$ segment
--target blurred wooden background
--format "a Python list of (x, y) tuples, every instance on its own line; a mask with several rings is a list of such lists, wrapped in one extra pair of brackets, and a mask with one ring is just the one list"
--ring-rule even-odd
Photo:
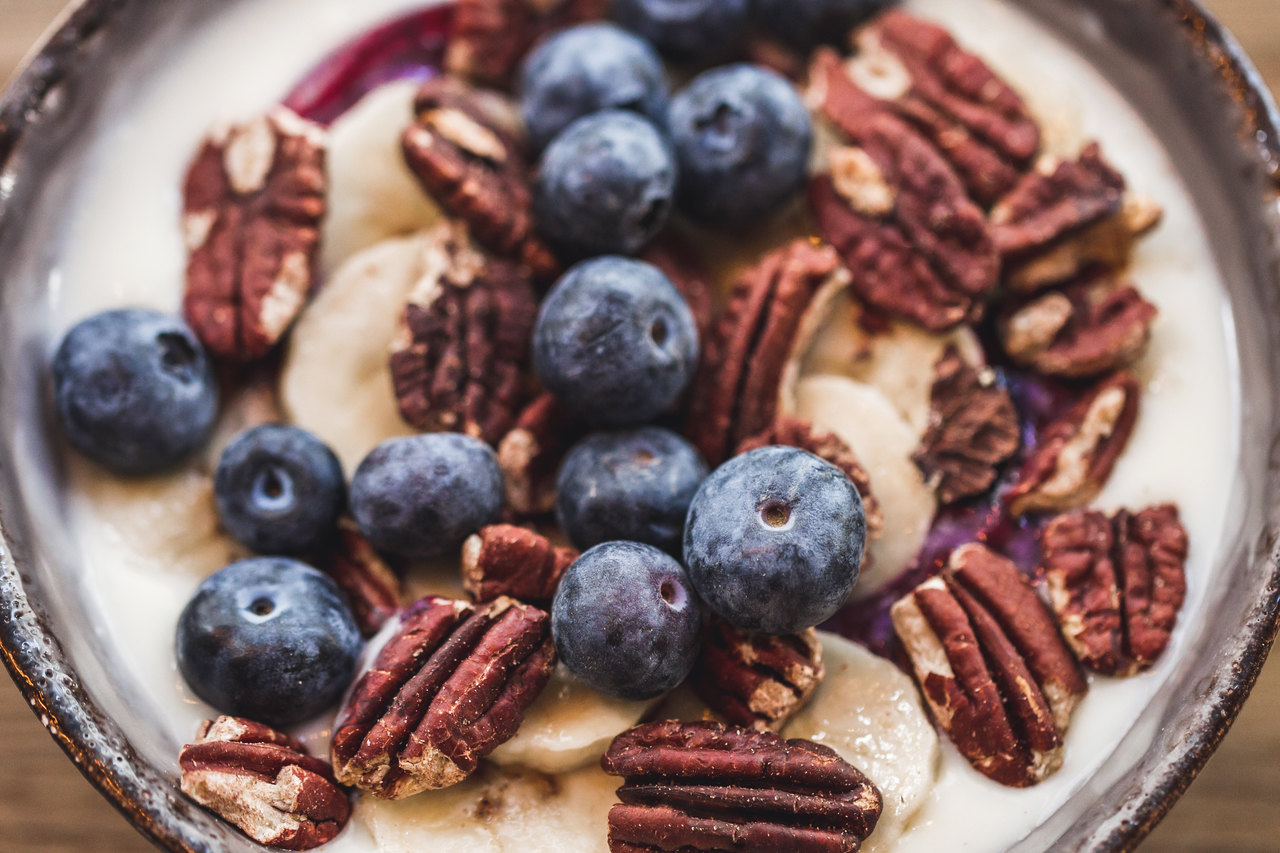
[[(1216, 853), (1220, 851), (1278, 852), (1280, 843), (1280, 655), (1276, 655), (1228, 738), (1184, 797), (1142, 849), (1150, 853)], [(153, 849), (92, 789), (42, 729), (12, 684), (0, 675), (0, 849), (12, 853), (79, 853), (88, 850), (110, 853), (143, 853)], [(1207, 0), (1239, 37), (1274, 89), (1280, 90), (1280, 0)], [(63, 0), (0, 0), (0, 77), (2, 81), (63, 5)]]

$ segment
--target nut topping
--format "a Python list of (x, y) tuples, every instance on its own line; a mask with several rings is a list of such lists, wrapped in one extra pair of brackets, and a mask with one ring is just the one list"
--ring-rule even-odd
[(490, 84), (501, 85), (507, 83), (528, 50), (545, 35), (557, 30), (603, 17), (608, 5), (607, 0), (459, 0), (454, 16), (454, 24), (446, 58), (447, 70)]
[(424, 274), (410, 296), (390, 357), (391, 376), (401, 415), (411, 425), (425, 431), (457, 431), (496, 444), (512, 426), (524, 400), (526, 387), (525, 371), (538, 304), (530, 284), (510, 262), (488, 259), (470, 245), (463, 227), (446, 224), (435, 231), (424, 251)]
[(383, 647), (372, 667), (356, 682), (335, 727), (331, 750), (336, 778), (385, 799), (398, 799), (426, 790), (447, 787), (462, 781), (475, 770), (480, 759), (516, 733), (525, 712), (546, 686), (556, 660), (548, 613), (504, 597), (481, 607), (429, 595), (404, 614), (399, 632)]
[(1132, 374), (1121, 372), (1099, 383), (1073, 408), (1042, 431), (1036, 448), (1024, 466), (1017, 481), (1006, 496), (1010, 512), (1016, 516), (1035, 512), (1062, 511), (1082, 506), (1094, 498), (1105, 484), (1131, 435), (1138, 416), (1140, 388)]
[(964, 359), (955, 345), (950, 345), (936, 364), (931, 396), (931, 408), (929, 424), (914, 459), (927, 479), (934, 487), (942, 504), (949, 504), (985, 493), (995, 484), (1001, 466), (1015, 455), (1021, 444), (1019, 417), (1008, 391), (990, 370), (978, 371)]
[(853, 853), (874, 829), (882, 808), (881, 794), (864, 775), (829, 748), (803, 740), (786, 740), (775, 734), (721, 726), (715, 723), (683, 723), (669, 721), (644, 724), (618, 735), (601, 761), (605, 772), (626, 778), (618, 793), (621, 802), (609, 812), (609, 843), (612, 853), (648, 853), (659, 851), (787, 851), (793, 853)]
[(584, 432), (584, 428), (576, 422), (550, 392), (544, 392), (527, 405), (519, 415), (514, 426), (502, 439), (497, 448), (498, 460), (504, 474), (507, 508), (519, 516), (543, 515), (552, 511), (555, 503), (557, 473), (565, 454)]
[(338, 522), (334, 547), (323, 559), (317, 561), (318, 567), (331, 577), (346, 596), (363, 635), (371, 638), (401, 607), (401, 584), (399, 578), (362, 534), (354, 520), (344, 516)]
[(1153, 507), (1134, 514), (1123, 511), (1110, 518), (1096, 511), (1079, 511), (1054, 518), (1041, 534), (1042, 561), (1051, 600), (1067, 641), (1085, 666), (1104, 675), (1129, 676), (1152, 666), (1166, 648), (1186, 593), (1185, 568), (1189, 541), (1174, 506)]
[(309, 850), (324, 844), (339, 834), (349, 818), (351, 806), (346, 793), (335, 782), (331, 768), (322, 760), (306, 755), (304, 747), (293, 739), (262, 724), (243, 719), (225, 716), (203, 724), (195, 743), (184, 746), (179, 759), (182, 771), (181, 790), (195, 801), (224, 818), (260, 844), (290, 850)]
[(813, 629), (787, 636), (753, 634), (739, 630), (723, 620), (713, 617), (704, 632), (702, 650), (689, 681), (699, 697), (713, 710), (731, 724), (762, 731), (778, 731), (807, 703), (825, 675), (821, 645)]
[(209, 136), (189, 168), (184, 185), (184, 233), (188, 254), (183, 314), (206, 347), (217, 356), (239, 361), (257, 360), (270, 352), (294, 321), (312, 289), (320, 223), (326, 212), (325, 139), (323, 130), (282, 107), (245, 124), (220, 128)]
[(668, 232), (662, 235), (647, 247), (641, 259), (659, 269), (669, 278), (689, 307), (698, 329), (700, 340), (707, 341), (713, 332), (716, 307), (716, 297), (708, 276), (690, 246), (683, 240)]
[(465, 541), (462, 551), (462, 574), (464, 587), (475, 600), (483, 602), (506, 596), (531, 603), (550, 603), (565, 572), (580, 554), (573, 548), (553, 546), (547, 538), (529, 529), (504, 524), (485, 527)]

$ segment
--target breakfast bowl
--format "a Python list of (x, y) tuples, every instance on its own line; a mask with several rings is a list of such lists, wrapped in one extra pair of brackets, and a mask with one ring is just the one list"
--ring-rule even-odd
[[(330, 56), (355, 36), (405, 13), (429, 17), (431, 3), (379, 0), (354, 9), (339, 0), (260, 0), (218, 4), (85, 0), (72, 7), (0, 99), (0, 601), (0, 642), (9, 671), (47, 730), (92, 783), (150, 840), (173, 851), (252, 850), (259, 846), (179, 791), (178, 752), (210, 710), (180, 684), (172, 652), (174, 598), (189, 594), (191, 582), (145, 561), (120, 574), (108, 552), (153, 527), (183, 524), (168, 505), (139, 520), (84, 528), (84, 484), (96, 482), (62, 438), (50, 391), (49, 364), (57, 341), (70, 324), (96, 311), (140, 303), (172, 312), (180, 298), (184, 249), (180, 232), (182, 176), (208, 127), (285, 102), (328, 123), (351, 104), (334, 109)], [(1191, 537), (1187, 600), (1166, 654), (1149, 672), (1091, 695), (1067, 739), (1068, 764), (1037, 799), (991, 789), (935, 788), (930, 814), (944, 832), (946, 807), (970, 811), (969, 839), (994, 849), (1126, 851), (1136, 846), (1180, 796), (1224, 736), (1258, 675), (1280, 620), (1280, 501), (1274, 449), (1280, 433), (1280, 268), (1280, 143), (1275, 106), (1238, 44), (1191, 0), (1026, 0), (1017, 4), (983, 0), (945, 14), (960, 41), (996, 67), (1039, 110), (1042, 123), (1068, 145), (1099, 136), (1136, 185), (1165, 204), (1167, 219), (1143, 257), (1170, 332), (1152, 345), (1178, 369), (1143, 374), (1153, 400), (1134, 438), (1145, 450), (1115, 477), (1125, 483), (1103, 501), (1166, 500), (1176, 490)], [(418, 57), (443, 50), (442, 33), (430, 28), (418, 43), (396, 47)], [(421, 59), (359, 83), (360, 92), (421, 71)], [(945, 0), (907, 2), (912, 12), (944, 18)], [(127, 485), (95, 500), (128, 502)], [(1181, 297), (1180, 278), (1206, 278)], [(156, 673), (180, 686), (156, 686)]]

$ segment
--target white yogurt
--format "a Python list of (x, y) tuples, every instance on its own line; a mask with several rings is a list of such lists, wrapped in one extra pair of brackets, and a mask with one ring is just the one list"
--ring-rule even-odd
[[(1184, 651), (1189, 626), (1206, 618), (1204, 604), (1236, 460), (1238, 396), (1230, 316), (1219, 271), (1190, 198), (1159, 142), (1122, 98), (1070, 48), (1001, 0), (910, 0), (908, 8), (943, 22), (1023, 91), (1048, 128), (1048, 145), (1072, 154), (1082, 140), (1097, 138), (1134, 188), (1155, 197), (1167, 211), (1164, 225), (1142, 245), (1133, 278), (1160, 312), (1150, 353), (1138, 369), (1147, 386), (1137, 430), (1098, 504), (1106, 508), (1176, 501), (1190, 534), (1189, 595), (1169, 652), (1152, 672), (1126, 681), (1097, 679), (1073, 719), (1061, 772), (1029, 791), (1007, 789), (983, 779), (947, 744), (936, 789), (895, 851), (1000, 850), (1015, 842), (1052, 814), (1108, 757)], [(210, 123), (253, 114), (275, 103), (303, 72), (339, 43), (391, 14), (422, 5), (421, 0), (255, 0), (229, 4), (193, 38), (171, 40), (135, 57), (129, 85), (109, 93), (102, 114), (110, 116), (85, 158), (50, 284), (50, 341), (77, 319), (107, 308), (140, 304), (173, 311), (179, 306), (184, 260), (179, 221), (181, 180), (188, 160)], [(86, 465), (72, 465), (74, 531), (89, 569), (83, 573), (96, 617), (135, 683), (121, 688), (151, 704), (150, 712), (164, 721), (173, 751), (147, 758), (176, 765), (176, 750), (211, 711), (185, 690), (171, 657), (173, 628), (186, 599), (226, 546), (213, 532), (196, 530), (178, 567), (147, 558), (150, 540), (112, 515), (121, 491), (102, 484)], [(370, 850), (374, 844), (358, 818), (330, 851)], [(151, 507), (159, 524), (171, 496)], [(177, 482), (174, 494), (199, 502)], [(321, 754), (325, 732), (313, 735)]]

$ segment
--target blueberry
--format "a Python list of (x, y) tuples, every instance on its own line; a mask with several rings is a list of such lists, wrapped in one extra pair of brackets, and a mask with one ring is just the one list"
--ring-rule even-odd
[(237, 561), (203, 581), (179, 617), (176, 639), (177, 664), (195, 694), (222, 713), (251, 718), (275, 726), (289, 726), (310, 719), (336, 703), (352, 680), (361, 646), (360, 632), (338, 588), (329, 577), (298, 561), (275, 556)]
[(632, 112), (610, 110), (589, 115), (574, 122), (550, 143), (544, 154), (535, 180), (534, 204), (540, 230), (563, 254), (574, 258), (609, 253), (632, 254), (640, 250), (665, 225), (674, 203), (676, 169), (669, 145), (650, 122)]
[(458, 548), (470, 534), (498, 519), (503, 499), (503, 477), (494, 452), (485, 443), (461, 434), (441, 433), (388, 440), (377, 447), (360, 463), (351, 483), (350, 509), (360, 529), (375, 547), (410, 558), (425, 558), (444, 555)]
[(750, 65), (735, 65), (709, 71), (697, 77), (673, 99), (668, 120), (681, 176), (679, 204), (690, 216), (715, 225), (744, 225), (776, 211), (805, 182), (813, 135), (809, 115), (793, 87), (778, 74)]
[(673, 558), (652, 546), (629, 542), (609, 542), (588, 550), (566, 572), (552, 604), (552, 629), (560, 660), (583, 682), (606, 695), (629, 700), (651, 699), (674, 688), (689, 675), (699, 650), (702, 609), (684, 570)]
[(652, 420), (676, 402), (689, 382), (700, 354), (697, 328), (688, 306), (668, 278), (655, 267), (639, 261), (609, 256), (577, 264), (553, 287), (541, 306), (534, 335), (533, 354), (535, 370), (545, 385), (578, 417), (595, 425), (616, 427), (640, 425)]
[(577, 26), (551, 37), (529, 55), (523, 66), (520, 90), (522, 112), (531, 142), (540, 151), (558, 134), (577, 119), (607, 109), (629, 110), (646, 116), (658, 126), (665, 125), (668, 96), (662, 62), (649, 44), (612, 24), (597, 23)]
[(714, 61), (734, 53), (743, 42), (749, 19), (749, 0), (614, 0), (614, 15), (621, 24), (653, 43), (661, 52), (677, 60)]
[(567, 455), (558, 476), (556, 510), (558, 522), (579, 550), (612, 540), (628, 540), (650, 544), (679, 556), (684, 522), (692, 498), (709, 470), (693, 446), (673, 432), (653, 426), (634, 430), (592, 434), (575, 445)]
[(123, 309), (99, 313), (77, 324), (65, 335), (53, 359), (52, 372), (57, 414), (69, 442), (91, 459), (118, 474), (137, 475), (156, 473), (174, 465), (201, 445), (209, 433), (217, 412), (217, 391), (209, 359), (193, 332), (178, 318), (151, 310)]
[(864, 509), (856, 488), (842, 471), (812, 454), (790, 447), (765, 447), (731, 459), (706, 478), (690, 506), (684, 537), (684, 556), (692, 581), (708, 607), (731, 623), (745, 630), (775, 634), (793, 633), (819, 624), (832, 616), (847, 599), (858, 577), (865, 539)]
[(761, 31), (799, 49), (808, 49), (820, 42), (833, 42), (846, 38), (850, 30), (876, 13), (894, 4), (897, 0), (754, 0), (753, 14)]
[(214, 475), (216, 503), (223, 526), (234, 539), (257, 553), (300, 555), (317, 548), (332, 530), (345, 502), (345, 483), (340, 461), (320, 439), (298, 427), (282, 425), (262, 425), (240, 435), (224, 450)]

